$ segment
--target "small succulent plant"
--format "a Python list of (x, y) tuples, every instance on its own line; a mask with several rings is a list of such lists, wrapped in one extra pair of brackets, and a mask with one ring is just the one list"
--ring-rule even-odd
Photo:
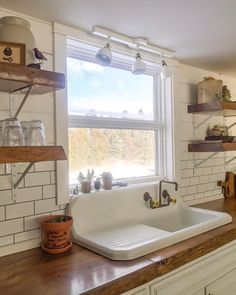
[(92, 168), (91, 173), (89, 169), (88, 168), (87, 172), (87, 176), (86, 176), (81, 172), (79, 173), (78, 180), (81, 182), (91, 181), (94, 177), (94, 171)]
[(111, 172), (106, 172), (104, 171), (101, 175), (103, 179), (106, 178), (112, 179), (113, 178)]

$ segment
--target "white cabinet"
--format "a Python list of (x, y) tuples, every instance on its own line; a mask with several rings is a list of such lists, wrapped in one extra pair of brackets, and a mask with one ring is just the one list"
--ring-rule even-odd
[(210, 284), (206, 287), (206, 295), (235, 295), (236, 293), (236, 268), (231, 271), (223, 276), (219, 278)]
[(212, 252), (189, 263), (173, 271), (146, 284), (122, 294), (125, 295), (236, 295), (236, 240)]

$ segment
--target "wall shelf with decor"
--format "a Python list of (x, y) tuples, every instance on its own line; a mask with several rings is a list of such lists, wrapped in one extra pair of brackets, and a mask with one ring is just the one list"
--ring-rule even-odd
[[(33, 94), (44, 94), (56, 90), (65, 88), (65, 78), (64, 74), (50, 71), (47, 71), (35, 68), (4, 63), (0, 63), (0, 91), (11, 93), (24, 93), (24, 96), (20, 104), (17, 109), (10, 109), (13, 118), (17, 118), (30, 93)], [(12, 192), (13, 199), (16, 199), (16, 189), (25, 176), (29, 171), (35, 162), (64, 160), (68, 159), (62, 146), (5, 146), (0, 148), (0, 163), (3, 164), (12, 163), (12, 183), (13, 187)], [(14, 164), (19, 163), (23, 163), (28, 162), (29, 164), (19, 178), (17, 172), (14, 168)]]
[(188, 152), (217, 152), (232, 151), (236, 151), (236, 142), (230, 143), (216, 142), (208, 143), (210, 142), (205, 143), (201, 142), (202, 143), (194, 143), (188, 144)]
[[(220, 115), (226, 117), (232, 116), (236, 116), (236, 102), (226, 101), (213, 101), (208, 103), (196, 104), (188, 105), (188, 113), (197, 114), (203, 114), (210, 113), (210, 115), (196, 126), (193, 128), (196, 129), (203, 124), (210, 118), (215, 115)], [(188, 144), (188, 152), (211, 152), (213, 153), (201, 161), (194, 164), (195, 168), (202, 164), (209, 159), (213, 157), (216, 153), (220, 152), (231, 151), (236, 151), (236, 142), (217, 142), (211, 141), (213, 142), (209, 142), (200, 141), (202, 142)], [(236, 158), (236, 157), (234, 157), (225, 163), (227, 164)], [(235, 123), (228, 127), (230, 128), (235, 125)]]
[(43, 70), (35, 68), (18, 65), (9, 64), (5, 63), (0, 63), (0, 91), (15, 92), (31, 86), (33, 86), (32, 93), (38, 94), (42, 94), (50, 92), (54, 90), (61, 89), (65, 88), (65, 78), (64, 74), (50, 71)]
[(0, 147), (0, 164), (13, 163), (20, 163), (29, 162), (29, 164), (25, 170), (18, 179), (14, 179), (13, 189), (16, 189), (25, 176), (31, 168), (35, 162), (65, 160), (68, 159), (62, 146), (37, 146), (33, 147), (29, 146), (16, 146), (12, 147)]
[(228, 116), (236, 116), (236, 100), (235, 102), (227, 101), (212, 101), (212, 102), (197, 104), (188, 105), (188, 113), (201, 113), (216, 112), (221, 112), (222, 110), (223, 114), (219, 113), (219, 115)]

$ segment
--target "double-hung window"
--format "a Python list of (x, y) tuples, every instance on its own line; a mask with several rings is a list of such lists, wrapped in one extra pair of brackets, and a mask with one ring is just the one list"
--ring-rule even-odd
[(80, 171), (86, 173), (87, 169), (93, 169), (98, 177), (104, 171), (111, 172), (114, 179), (132, 182), (142, 182), (163, 176), (164, 167), (163, 152), (164, 148), (165, 128), (163, 110), (161, 85), (159, 75), (159, 64), (147, 63), (147, 69), (144, 75), (132, 75), (131, 68), (134, 59), (124, 54), (113, 54), (111, 67), (104, 67), (96, 64), (94, 57), (98, 48), (90, 47), (87, 51), (79, 42), (72, 48), (68, 47), (67, 66), (67, 77), (69, 124), (69, 158), (70, 184), (78, 183), (77, 178)]

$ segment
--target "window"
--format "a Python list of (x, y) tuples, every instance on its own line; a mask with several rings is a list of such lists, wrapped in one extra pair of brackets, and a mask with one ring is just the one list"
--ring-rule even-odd
[(111, 67), (103, 67), (94, 63), (94, 56), (96, 52), (84, 55), (78, 46), (75, 51), (68, 50), (67, 65), (68, 106), (69, 116), (69, 152), (70, 184), (78, 183), (77, 176), (80, 170), (85, 172), (89, 169), (94, 169), (96, 175), (100, 175), (103, 171), (110, 171), (115, 179), (140, 180), (157, 177), (163, 174), (163, 155), (162, 157), (164, 132), (163, 118), (161, 110), (160, 85), (158, 70), (150, 66), (145, 75), (133, 75), (130, 70), (134, 58), (130, 59), (113, 56), (113, 61)]

